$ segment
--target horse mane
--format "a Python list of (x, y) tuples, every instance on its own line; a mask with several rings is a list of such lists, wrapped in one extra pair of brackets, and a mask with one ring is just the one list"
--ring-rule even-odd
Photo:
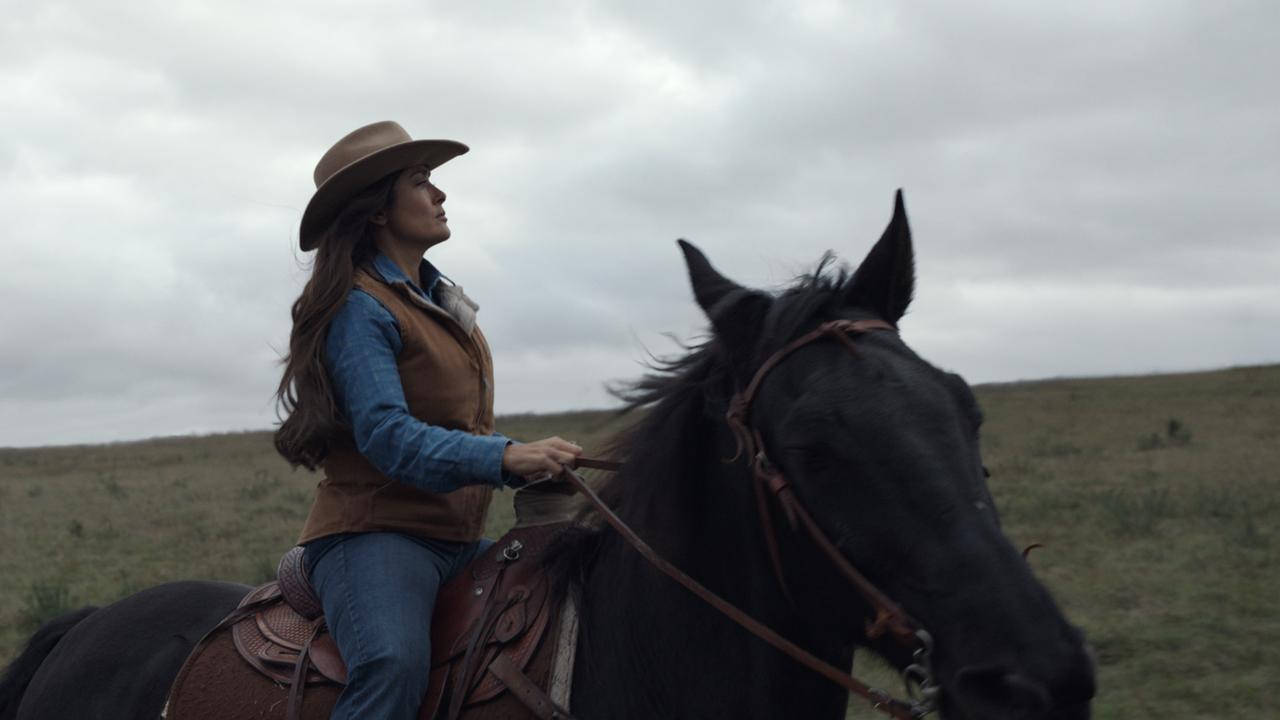
[[(611, 386), (610, 393), (625, 403), (620, 413), (625, 414), (652, 406), (656, 409), (684, 400), (690, 392), (705, 394), (718, 389), (728, 372), (717, 339), (713, 336), (708, 336), (698, 343), (690, 344), (679, 343), (685, 353), (679, 356), (654, 359), (647, 364), (648, 372), (636, 380)], [(761, 346), (772, 348), (797, 336), (819, 319), (843, 309), (845, 288), (851, 276), (847, 268), (836, 266), (834, 253), (826, 251), (813, 272), (797, 277), (791, 286), (771, 295), (773, 302), (764, 322)], [(645, 445), (646, 432), (662, 425), (657, 419), (638, 423), (610, 444), (610, 449), (625, 451), (636, 445)]]
[[(625, 461), (623, 470), (598, 482), (597, 489), (603, 500), (621, 514), (642, 536), (656, 514), (664, 514), (688, 492), (689, 476), (705, 459), (694, 454), (702, 449), (696, 439), (718, 429), (731, 398), (738, 387), (719, 339), (710, 333), (690, 345), (677, 341), (684, 353), (667, 357), (652, 357), (640, 379), (611, 385), (609, 392), (624, 403), (617, 415), (637, 415), (636, 420), (606, 443), (605, 456)], [(767, 294), (772, 301), (763, 321), (756, 353), (770, 352), (823, 321), (848, 313), (846, 288), (853, 278), (847, 268), (837, 265), (831, 251), (824, 254), (813, 271), (797, 277), (789, 287)], [(563, 534), (558, 546), (549, 556), (548, 570), (552, 577), (579, 583), (587, 576), (604, 532), (587, 522)], [(594, 514), (590, 509), (584, 511), (584, 519)]]

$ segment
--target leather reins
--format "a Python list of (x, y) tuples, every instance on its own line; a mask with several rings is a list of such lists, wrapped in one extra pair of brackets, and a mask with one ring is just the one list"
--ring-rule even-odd
[[(749, 425), (750, 406), (767, 374), (797, 349), (829, 336), (842, 341), (852, 353), (857, 351), (850, 335), (897, 328), (882, 320), (838, 320), (825, 323), (777, 351), (760, 367), (746, 389), (733, 396), (726, 419), (738, 442), (738, 458), (745, 452), (751, 455), (759, 513), (775, 574), (788, 600), (792, 597), (784, 577), (780, 553), (767, 502), (767, 496), (774, 496), (794, 529), (800, 523), (823, 552), (868, 602), (876, 616), (865, 625), (868, 638), (877, 638), (887, 633), (913, 649), (913, 662), (902, 672), (912, 702), (892, 698), (886, 691), (874, 688), (795, 644), (708, 589), (658, 554), (601, 500), (580, 474), (565, 465), (565, 477), (618, 533), (651, 564), (731, 620), (801, 664), (871, 702), (874, 708), (900, 720), (915, 720), (935, 711), (939, 690), (934, 681), (930, 660), (932, 637), (850, 563), (817, 524), (794, 493), (787, 478), (768, 459), (761, 434)], [(577, 467), (617, 471), (622, 463), (582, 456), (575, 463)]]

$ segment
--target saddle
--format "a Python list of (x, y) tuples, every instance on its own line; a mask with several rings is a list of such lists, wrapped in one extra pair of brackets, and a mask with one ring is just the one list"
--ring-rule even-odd
[[(541, 556), (567, 523), (558, 523), (513, 529), (439, 591), (431, 627), (432, 651), (429, 686), (418, 717), (422, 720), (459, 717), (465, 708), (493, 702), (509, 689), (514, 709), (536, 718), (570, 718), (560, 704), (567, 704), (567, 694), (556, 703), (540, 687), (550, 683), (557, 641), (544, 642), (551, 635), (561, 636), (560, 598), (553, 597), (542, 571)], [(216, 663), (227, 664), (226, 634), (242, 665), (271, 683), (262, 685), (264, 693), (275, 692), (274, 701), (236, 699), (246, 717), (325, 718), (346, 677), (345, 664), (326, 629), (313, 593), (298, 581), (300, 549), (282, 559), (280, 579), (258, 587), (246, 596), (238, 608), (197, 646), (175, 680), (166, 709), (166, 720), (240, 716), (206, 714), (211, 703), (208, 681)], [(302, 611), (285, 601), (293, 600)]]

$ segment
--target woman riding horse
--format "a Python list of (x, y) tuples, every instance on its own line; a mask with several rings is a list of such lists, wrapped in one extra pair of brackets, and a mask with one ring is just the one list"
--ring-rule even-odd
[(494, 432), (492, 361), (488, 345), (475, 320), (477, 306), (423, 255), (451, 236), (442, 192), (432, 179), (432, 170), (469, 149), (449, 140), (412, 140), (396, 122), (380, 122), (357, 129), (334, 144), (314, 170), (317, 188), (301, 219), (300, 248), (316, 252), (313, 273), (293, 307), (293, 331), (277, 398), (288, 415), (275, 434), (276, 449), (293, 465), (325, 472), (299, 540), (305, 547), (304, 563), (321, 601), (328, 626), (348, 666), (348, 682), (331, 717), (400, 720), (414, 718), (427, 688), (431, 615), (437, 589), (491, 543), (481, 538), (492, 490), (550, 477), (580, 454), (580, 447), (556, 437), (521, 445)]
[[(1002, 530), (981, 460), (979, 405), (965, 381), (920, 359), (894, 330), (908, 308), (915, 284), (911, 237), (901, 197), (882, 237), (853, 274), (818, 272), (779, 293), (756, 292), (721, 276), (697, 249), (683, 245), (695, 298), (712, 324), (708, 340), (635, 384), (627, 398), (646, 411), (616, 444), (624, 464), (601, 492), (619, 522), (698, 583), (769, 631), (831, 667), (823, 675), (696, 595), (653, 565), (616, 525), (585, 524), (565, 533), (552, 555), (551, 584), (579, 609), (568, 711), (580, 718), (622, 720), (660, 718), (845, 718), (846, 684), (855, 647), (869, 647), (916, 681), (922, 700), (896, 714), (936, 711), (947, 720), (1088, 720), (1096, 685), (1090, 649)], [(197, 642), (238, 604), (250, 588), (229, 583), (181, 582), (150, 588), (105, 607), (71, 613), (40, 629), (0, 681), (0, 720), (156, 718), (176, 675)], [(330, 488), (344, 522), (383, 507), (360, 486), (332, 482), (338, 457), (360, 468), (350, 448), (359, 429), (327, 446), (310, 446), (310, 461), (324, 464)], [(400, 363), (424, 351), (406, 329), (418, 307), (462, 336), (462, 323), (433, 309), (444, 297), (422, 301), (408, 282), (386, 290), (370, 277), (366, 287), (406, 302), (388, 342), (400, 335)], [(915, 648), (880, 620), (888, 604), (850, 583), (853, 568), (924, 634)], [(322, 583), (342, 587), (343, 555), (357, 547), (344, 535), (314, 567)], [(422, 392), (471, 393), (483, 428), (484, 376), (471, 370), (472, 387), (425, 388)], [(376, 197), (350, 226), (400, 224)], [(238, 670), (256, 674), (231, 651), (223, 674), (242, 693)], [(413, 539), (395, 546), (470, 548), (464, 541)], [(427, 182), (419, 170), (442, 161), (438, 155), (415, 158), (408, 182)], [(278, 696), (270, 711), (283, 718), (287, 691), (261, 679)], [(227, 717), (214, 702), (187, 719)], [(317, 258), (316, 274), (339, 273), (343, 265)], [(396, 481), (375, 479), (382, 494), (406, 493)], [(328, 382), (314, 363), (311, 374), (296, 374), (295, 381)], [(432, 187), (428, 210), (444, 199)], [(548, 464), (507, 474), (547, 472)], [(352, 155), (376, 157), (376, 144)], [(479, 706), (469, 718), (495, 717)], [(884, 710), (884, 696), (868, 692)]]

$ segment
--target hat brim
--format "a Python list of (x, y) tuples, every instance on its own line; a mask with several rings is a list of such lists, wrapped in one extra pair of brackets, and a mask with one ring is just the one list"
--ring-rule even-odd
[(340, 169), (327, 179), (315, 192), (304, 211), (299, 230), (299, 243), (304, 253), (315, 248), (320, 235), (339, 214), (346, 202), (373, 183), (394, 172), (419, 165), (433, 169), (453, 158), (470, 151), (467, 146), (457, 141), (428, 139), (409, 141), (389, 146), (359, 159)]

